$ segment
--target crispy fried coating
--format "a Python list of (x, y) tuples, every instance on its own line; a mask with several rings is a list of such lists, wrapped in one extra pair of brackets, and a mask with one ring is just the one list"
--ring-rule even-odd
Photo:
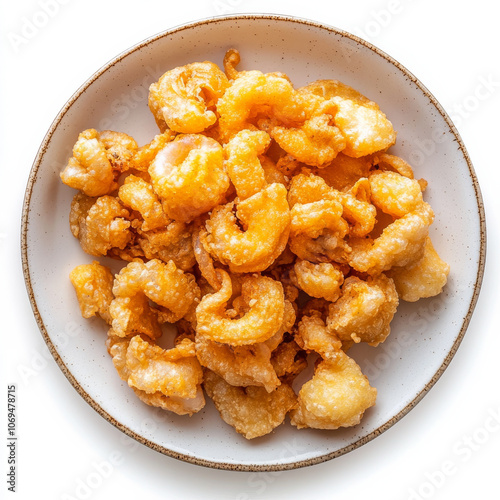
[(162, 392), (149, 393), (140, 390), (133, 387), (131, 387), (138, 398), (147, 405), (161, 408), (161, 409), (173, 412), (179, 415), (187, 415), (191, 416), (204, 408), (205, 404), (205, 399), (202, 387), (198, 386), (196, 394), (193, 398), (183, 398), (176, 396), (165, 396)]
[[(112, 329), (106, 344), (114, 365), (120, 377), (129, 384), (138, 398), (146, 404), (164, 409), (182, 415), (191, 415), (201, 410), (206, 405), (200, 381), (203, 374), (201, 368), (196, 362), (192, 354), (192, 346), (186, 342), (179, 348), (165, 350), (150, 344), (139, 336), (135, 336), (131, 339), (116, 337)], [(145, 390), (137, 388), (136, 384), (140, 385)]]
[(301, 89), (302, 92), (309, 92), (334, 102), (339, 109), (334, 116), (335, 125), (339, 128), (346, 140), (346, 145), (343, 153), (352, 157), (361, 157), (386, 149), (396, 142), (396, 133), (391, 123), (375, 102), (371, 101), (353, 88), (336, 80), (318, 80)]
[(192, 242), (192, 227), (182, 222), (172, 221), (166, 226), (153, 230), (143, 231), (139, 231), (137, 242), (146, 258), (150, 260), (153, 259), (159, 259), (166, 263), (172, 260), (178, 268), (184, 271), (188, 271), (192, 269), (196, 262)]
[(128, 346), (126, 356), (126, 365), (130, 373), (128, 379), (129, 385), (150, 394), (160, 392), (166, 396), (175, 396), (183, 398), (195, 398), (203, 378), (203, 371), (196, 357), (194, 342), (186, 339), (175, 347), (167, 350), (143, 340), (140, 336), (133, 336)]
[(257, 272), (262, 271), (271, 265), (282, 252), (286, 245), (290, 228), (290, 211), (288, 206), (286, 189), (281, 183), (272, 184), (250, 197), (236, 204), (236, 215), (233, 211), (234, 202), (215, 207), (206, 223), (207, 234), (206, 241), (209, 253), (223, 264), (228, 265), (231, 272), (242, 273)]
[(367, 178), (372, 166), (372, 160), (370, 156), (366, 157), (354, 158), (348, 156), (340, 152), (330, 163), (319, 168), (313, 169), (312, 173), (317, 176), (321, 177), (329, 186), (339, 191), (346, 191), (353, 187), (356, 182), (361, 178)]
[(263, 342), (245, 346), (232, 346), (212, 341), (198, 334), (196, 340), (196, 353), (201, 365), (216, 373), (231, 385), (244, 387), (251, 386), (262, 386), (270, 393), (281, 383), (271, 363), (271, 349), (267, 343)]
[(268, 340), (281, 329), (285, 316), (285, 301), (282, 284), (268, 277), (256, 275), (246, 275), (241, 278), (241, 298), (244, 314), (238, 318), (233, 318), (231, 313), (228, 314), (228, 304), (233, 292), (233, 286), (229, 274), (219, 268), (217, 272), (222, 284), (217, 292), (205, 295), (202, 299), (196, 310), (197, 325), (196, 329), (197, 333), (211, 340), (225, 343), (235, 346), (247, 345)]
[(245, 388), (232, 386), (213, 372), (207, 371), (205, 375), (204, 387), (207, 394), (213, 401), (223, 420), (230, 425), (247, 439), (252, 439), (266, 435), (283, 423), (286, 415), (296, 404), (296, 396), (291, 387), (283, 383), (272, 392), (267, 392), (265, 388), (252, 386)]
[(331, 360), (333, 363), (337, 358), (337, 354), (342, 348), (342, 341), (338, 338), (336, 334), (328, 329), (321, 315), (318, 311), (313, 311), (307, 315), (303, 316), (299, 323), (295, 337), (297, 344), (304, 349), (310, 352), (316, 352), (324, 359)]
[(130, 213), (120, 202), (117, 198), (107, 195), (96, 198), (91, 198), (79, 192), (72, 200), (70, 215), (70, 227), (73, 235), (79, 239), (82, 248), (86, 253), (96, 256), (103, 256), (113, 249), (124, 249), (132, 239)]
[(372, 203), (383, 212), (399, 219), (408, 213), (417, 209), (423, 203), (422, 192), (419, 183), (415, 180), (390, 171), (375, 171), (369, 177)]
[(346, 279), (342, 288), (342, 296), (334, 303), (330, 305), (327, 323), (328, 329), (344, 341), (366, 342), (374, 346), (384, 341), (390, 333), (390, 323), (396, 311), (399, 301), (395, 286), (392, 279), (381, 274), (375, 277), (368, 277), (366, 281), (353, 276)]
[(79, 265), (72, 270), (70, 274), (70, 279), (75, 289), (82, 316), (88, 318), (97, 315), (109, 324), (111, 320), (109, 309), (111, 302), (114, 298), (112, 291), (114, 277), (110, 270), (96, 261), (90, 264)]
[(217, 102), (224, 93), (229, 84), (225, 74), (212, 62), (207, 61), (193, 63), (167, 71), (158, 81), (150, 86), (149, 95), (149, 106), (161, 131), (165, 131), (167, 127), (176, 132), (191, 134), (199, 133), (216, 123), (217, 118), (216, 109)]
[(434, 248), (430, 238), (427, 237), (422, 257), (414, 262), (412, 262), (403, 267), (394, 267), (385, 273), (393, 279), (400, 298), (405, 301), (410, 302), (414, 302), (422, 298), (432, 297), (442, 292), (443, 288), (446, 284), (448, 275), (450, 271), (450, 266), (442, 260)]
[(73, 188), (80, 190), (87, 195), (92, 197), (108, 194), (115, 190), (118, 186), (116, 181), (119, 174), (129, 169), (131, 160), (138, 148), (134, 139), (126, 134), (107, 130), (99, 133), (96, 129), (87, 129), (80, 134), (73, 148), (73, 156), (69, 159), (66, 167), (60, 175), (63, 182)]
[(164, 132), (155, 136), (149, 143), (139, 148), (131, 159), (131, 164), (134, 169), (143, 172), (148, 172), (149, 166), (160, 150), (164, 148), (166, 144), (172, 141), (176, 137), (177, 133), (169, 129)]
[(225, 160), (224, 165), (231, 181), (235, 187), (237, 195), (241, 201), (261, 191), (267, 184), (264, 170), (259, 158), (259, 156), (265, 153), (270, 143), (271, 139), (267, 133), (263, 131), (258, 131), (242, 130), (235, 135), (224, 147)]
[(244, 129), (256, 129), (258, 119), (272, 116), (281, 121), (291, 123), (298, 123), (303, 122), (306, 116), (304, 112), (304, 104), (312, 99), (300, 96), (296, 99), (296, 92), (288, 79), (276, 74), (264, 74), (257, 70), (242, 72), (232, 83), (223, 96), (218, 102), (217, 109), (220, 115), (219, 123), (224, 137), (228, 139), (233, 135)]
[(418, 259), (423, 255), (425, 244), (429, 231), (429, 227), (434, 218), (434, 214), (429, 204), (422, 202), (417, 209), (396, 220), (385, 228), (380, 236), (373, 240), (369, 239), (351, 239), (350, 244), (352, 251), (348, 257), (348, 262), (351, 267), (358, 271), (376, 275), (395, 266), (404, 266)]
[(268, 132), (272, 137), (286, 152), (299, 161), (312, 166), (322, 167), (330, 163), (346, 146), (346, 140), (340, 129), (334, 124), (333, 117), (337, 108), (329, 102), (329, 106), (318, 106), (319, 110), (317, 110), (298, 127), (288, 127), (280, 125), (274, 120), (261, 120), (258, 125)]
[[(355, 343), (364, 342), (374, 346), (386, 340), (400, 299), (411, 302), (441, 293), (451, 270), (434, 249), (428, 233), (435, 215), (423, 196), (428, 181), (415, 179), (411, 164), (387, 150), (397, 139), (392, 124), (376, 103), (339, 80), (318, 80), (297, 90), (285, 73), (237, 69), (241, 54), (230, 48), (223, 59), (224, 72), (211, 62), (197, 62), (166, 71), (150, 88), (148, 104), (161, 132), (140, 148), (132, 137), (121, 132), (86, 129), (80, 134), (60, 179), (77, 190), (70, 209), (70, 230), (89, 255), (112, 257), (128, 263), (115, 275), (97, 262), (76, 267), (70, 274), (83, 317), (99, 316), (110, 325), (106, 345), (119, 375), (143, 403), (183, 415), (192, 415), (205, 407), (204, 388), (225, 421), (249, 440), (272, 432), (291, 410), (292, 424), (298, 428), (334, 429), (358, 425), (366, 409), (375, 404), (376, 394), (356, 362), (344, 353)], [(176, 326), (175, 347), (166, 350), (157, 344), (167, 322)], [(307, 368), (309, 360), (316, 360), (314, 374), (295, 394), (290, 385), (302, 382), (296, 376)]]
[(272, 352), (271, 363), (277, 376), (284, 379), (286, 381), (291, 381), (307, 367), (306, 354), (294, 340), (281, 342), (278, 347)]
[(141, 178), (134, 175), (128, 175), (125, 179), (123, 184), (118, 191), (118, 197), (125, 206), (140, 213), (143, 219), (141, 230), (146, 231), (167, 226), (170, 220), (164, 212), (161, 204), (151, 185)]
[(335, 429), (342, 427), (349, 427), (359, 424), (364, 413), (367, 409), (375, 404), (377, 393), (376, 389), (371, 387), (367, 378), (363, 375), (359, 366), (354, 360), (339, 350), (335, 360), (324, 360), (316, 367), (313, 378), (304, 384), (298, 393), (298, 408), (292, 411), (291, 418), (291, 423), (298, 428)]
[(336, 301), (339, 297), (341, 293), (340, 288), (344, 280), (344, 276), (339, 265), (327, 262), (323, 263), (314, 263), (304, 260), (297, 259), (290, 274), (292, 282), (311, 297), (322, 298), (332, 302)]
[(193, 312), (200, 299), (200, 291), (193, 275), (185, 272), (175, 266), (173, 261), (165, 263), (157, 259), (153, 259), (147, 262), (137, 261), (131, 262), (116, 275), (113, 287), (113, 292), (116, 298), (130, 298), (139, 295), (143, 295), (156, 304), (158, 313), (162, 315), (162, 321), (173, 323)]
[(213, 139), (198, 134), (180, 135), (157, 153), (149, 168), (149, 172), (154, 190), (161, 200), (164, 210), (169, 217), (180, 222), (188, 222), (200, 215), (210, 210), (223, 201), (226, 192), (229, 186), (229, 178), (223, 165), (223, 151), (221, 145)]
[(113, 191), (117, 186), (112, 166), (107, 156), (105, 146), (99, 139), (99, 133), (94, 129), (88, 129), (79, 134), (78, 139), (73, 148), (73, 156), (69, 159), (66, 167), (61, 173), (61, 178), (64, 183), (72, 188), (80, 190), (89, 196), (99, 196), (107, 194)]

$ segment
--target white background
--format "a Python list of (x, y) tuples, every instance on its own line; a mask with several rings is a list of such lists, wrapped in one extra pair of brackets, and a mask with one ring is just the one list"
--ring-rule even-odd
[[(464, 3), (451, 0), (363, 0), (343, 3), (314, 0), (183, 0), (104, 1), (48, 0), (43, 0), (1, 3), (0, 170), (1, 319), (2, 323), (0, 438), (7, 432), (6, 402), (7, 384), (17, 384), (18, 470), (16, 495), (7, 491), (6, 475), (7, 463), (5, 440), (0, 447), (0, 497), (30, 499), (126, 499), (142, 497), (149, 499), (307, 499), (323, 497), (344, 500), (366, 498), (374, 500), (500, 498), (498, 477), (500, 460), (500, 403), (498, 356), (500, 349), (498, 288), (500, 243), (498, 224), (500, 198), (498, 164), (500, 93), (499, 35), (496, 15), (489, 0)], [(67, 381), (54, 361), (48, 356), (32, 313), (25, 289), (20, 256), (20, 219), (26, 181), (38, 148), (53, 119), (72, 93), (94, 72), (120, 52), (147, 37), (180, 24), (214, 15), (241, 13), (270, 12), (310, 18), (360, 35), (397, 59), (422, 81), (453, 117), (474, 164), (484, 197), (488, 229), (487, 263), (481, 295), (467, 334), (449, 368), (420, 404), (386, 433), (359, 449), (327, 463), (293, 471), (274, 473), (240, 473), (207, 469), (168, 458), (127, 439), (86, 404)], [(29, 30), (26, 25), (35, 21), (39, 26)]]

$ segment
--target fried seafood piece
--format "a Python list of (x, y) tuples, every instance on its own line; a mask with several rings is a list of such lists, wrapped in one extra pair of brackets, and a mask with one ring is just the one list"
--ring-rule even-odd
[(120, 200), (112, 196), (106, 195), (97, 198), (89, 197), (82, 193), (77, 193), (73, 198), (70, 211), (70, 228), (72, 233), (80, 242), (82, 248), (86, 253), (96, 256), (104, 256), (113, 249), (124, 249), (129, 243), (133, 236), (131, 231), (130, 212), (121, 204)]
[(260, 386), (265, 388), (267, 392), (272, 392), (281, 383), (271, 363), (271, 349), (267, 342), (262, 342), (246, 346), (233, 346), (209, 340), (201, 335), (196, 335), (196, 354), (202, 366), (207, 368), (221, 377), (230, 385), (243, 387), (252, 386)]
[(374, 205), (385, 213), (397, 218), (401, 218), (408, 213), (414, 211), (422, 204), (423, 200), (421, 188), (418, 181), (401, 175), (399, 173), (388, 171), (375, 171), (369, 175), (370, 193), (371, 200)]
[(159, 151), (149, 168), (149, 172), (154, 190), (161, 200), (164, 210), (170, 218), (182, 222), (189, 222), (201, 214), (207, 212), (223, 201), (226, 192), (229, 186), (229, 179), (223, 164), (223, 150), (219, 143), (213, 139), (197, 134), (189, 134), (179, 136)]
[(133, 387), (132, 389), (138, 398), (147, 405), (161, 408), (161, 409), (173, 412), (179, 415), (187, 415), (191, 416), (195, 413), (199, 412), (205, 405), (205, 399), (202, 387), (200, 385), (197, 389), (196, 395), (192, 398), (183, 398), (176, 396), (166, 396), (160, 392), (151, 393), (151, 394)]
[(346, 140), (339, 128), (335, 125), (333, 117), (337, 110), (337, 106), (330, 100), (316, 105), (308, 114), (304, 122), (293, 126), (286, 126), (282, 124), (275, 118), (259, 120), (259, 127), (267, 131), (276, 142), (289, 154), (299, 161), (311, 166), (322, 167), (330, 163), (346, 147)]
[[(217, 269), (218, 277), (222, 284), (219, 290), (214, 293), (205, 295), (196, 309), (197, 333), (211, 340), (236, 346), (248, 345), (266, 341), (280, 331), (286, 318), (285, 314), (286, 308), (284, 293), (282, 284), (274, 279), (256, 274), (252, 275), (245, 275), (240, 278), (241, 286), (241, 292), (236, 303), (240, 311), (234, 309), (236, 299), (233, 299), (233, 309), (228, 309), (228, 304), (233, 294), (233, 286), (230, 275), (221, 269)], [(241, 316), (236, 318), (235, 314)]]
[(108, 194), (117, 188), (116, 180), (119, 174), (130, 167), (129, 162), (137, 150), (137, 144), (134, 139), (123, 133), (108, 131), (99, 132), (94, 129), (87, 129), (79, 134), (78, 139), (73, 148), (73, 155), (68, 161), (66, 168), (61, 172), (60, 177), (65, 184), (81, 191), (91, 197)]
[(231, 181), (235, 187), (237, 195), (241, 201), (259, 192), (267, 185), (265, 172), (260, 160), (259, 156), (265, 153), (271, 141), (271, 139), (267, 133), (263, 131), (242, 130), (235, 135), (224, 147), (224, 154), (225, 158), (224, 165)]
[(330, 161), (345, 147), (345, 140), (341, 132), (333, 123), (333, 115), (338, 109), (334, 103), (311, 94), (297, 92), (286, 75), (275, 73), (264, 74), (259, 71), (254, 70), (239, 73), (218, 103), (217, 108), (220, 114), (219, 124), (223, 140), (228, 140), (242, 129), (264, 129), (286, 151), (298, 160), (311, 165), (321, 165)]
[[(206, 223), (207, 233), (205, 239), (208, 252), (223, 264), (229, 266), (230, 272), (239, 273), (259, 272), (268, 268), (284, 250), (287, 243), (290, 227), (290, 212), (287, 200), (287, 190), (282, 184), (276, 183), (270, 185), (247, 199), (240, 202), (233, 202), (215, 207)], [(236, 214), (232, 211), (236, 204)]]
[[(121, 379), (126, 381), (140, 400), (149, 405), (173, 412), (180, 415), (191, 415), (201, 410), (206, 405), (201, 384), (202, 371), (192, 354), (192, 345), (186, 343), (178, 348), (164, 350), (154, 345), (150, 344), (143, 338), (136, 336), (131, 339), (115, 336), (111, 329), (106, 345), (114, 365)], [(136, 383), (145, 389), (137, 389)], [(182, 395), (166, 395), (165, 391), (169, 394), (184, 394)]]
[(366, 156), (358, 158), (350, 157), (341, 152), (329, 163), (319, 168), (312, 169), (312, 173), (316, 176), (323, 178), (327, 185), (341, 192), (348, 192), (356, 183), (361, 178), (368, 178), (373, 161), (372, 156)]
[(448, 275), (450, 270), (450, 266), (442, 260), (434, 248), (431, 239), (427, 237), (424, 248), (424, 252), (421, 258), (403, 267), (394, 267), (385, 273), (394, 280), (400, 299), (409, 302), (414, 302), (422, 298), (427, 298), (437, 295), (442, 292), (443, 288), (446, 284)]
[(348, 256), (348, 264), (357, 271), (375, 275), (388, 270), (395, 266), (405, 266), (421, 258), (423, 254), (426, 240), (429, 233), (429, 227), (435, 217), (429, 203), (422, 202), (417, 208), (391, 223), (383, 230), (381, 235), (374, 239), (368, 238), (351, 239), (350, 244), (352, 251)]
[(319, 80), (300, 89), (301, 92), (310, 93), (332, 101), (338, 108), (334, 116), (334, 123), (340, 130), (346, 141), (345, 148), (342, 153), (352, 157), (360, 157), (387, 149), (396, 142), (396, 133), (391, 123), (376, 103), (370, 100), (351, 87), (336, 80)]
[(307, 366), (306, 354), (296, 342), (293, 340), (284, 341), (272, 352), (271, 362), (277, 376), (285, 381), (291, 382), (296, 376), (304, 370)]
[(93, 263), (80, 265), (74, 268), (70, 274), (70, 280), (75, 289), (82, 316), (88, 318), (97, 315), (109, 324), (111, 323), (111, 317), (109, 311), (109, 307), (114, 297), (112, 292), (114, 276), (109, 269), (95, 260)]
[(147, 182), (143, 179), (134, 175), (128, 175), (125, 179), (123, 184), (118, 191), (118, 197), (125, 206), (140, 213), (143, 220), (141, 227), (143, 231), (165, 227), (171, 221), (164, 212), (161, 203), (153, 189), (152, 185)]
[(305, 383), (300, 390), (298, 396), (298, 408), (291, 413), (291, 423), (298, 428), (335, 429), (342, 427), (349, 427), (359, 424), (365, 411), (376, 403), (377, 390), (371, 387), (368, 380), (363, 374), (358, 364), (339, 349), (335, 358), (321, 361), (317, 366), (312, 379)]
[(342, 217), (344, 207), (336, 200), (322, 200), (305, 204), (297, 203), (291, 208), (291, 225), (289, 243), (289, 249), (301, 259), (313, 262), (324, 262), (332, 260), (341, 262), (345, 260), (345, 254), (351, 250), (344, 239), (348, 232), (348, 224)]
[(327, 327), (320, 311), (311, 311), (308, 315), (304, 315), (298, 325), (297, 331), (295, 335), (295, 340), (301, 348), (309, 352), (316, 352), (324, 359), (334, 362), (337, 358), (339, 350), (345, 350), (345, 346), (335, 333), (331, 332)]
[(138, 235), (137, 242), (146, 258), (150, 260), (155, 259), (159, 259), (166, 263), (172, 260), (178, 268), (187, 271), (193, 268), (196, 262), (192, 241), (192, 232), (193, 228), (185, 223), (176, 221), (171, 221), (167, 226), (147, 231), (138, 231)]
[(151, 306), (149, 299), (143, 294), (138, 293), (133, 295), (115, 297), (111, 303), (109, 309), (111, 320), (111, 325), (116, 336), (123, 337), (138, 334), (143, 334), (152, 339), (156, 339), (160, 337), (162, 333), (157, 310)]
[(130, 386), (149, 393), (161, 392), (164, 396), (175, 396), (185, 398), (195, 398), (203, 378), (203, 371), (196, 357), (195, 346), (193, 342), (188, 339), (184, 340), (175, 347), (167, 350), (143, 340), (140, 336), (134, 336), (130, 341), (126, 355), (126, 363), (129, 373), (128, 382)]
[(265, 388), (252, 386), (246, 388), (233, 386), (229, 384), (213, 372), (205, 371), (204, 387), (207, 394), (213, 401), (223, 420), (247, 439), (253, 439), (268, 434), (283, 423), (286, 415), (296, 404), (296, 395), (290, 386), (284, 383), (271, 392), (267, 392)]
[(164, 132), (167, 127), (176, 132), (191, 134), (199, 133), (216, 123), (217, 118), (216, 105), (219, 99), (224, 93), (229, 85), (227, 77), (214, 63), (206, 61), (192, 63), (172, 69), (161, 76), (159, 80), (151, 85), (149, 91), (149, 106), (160, 129)]
[(169, 129), (157, 135), (147, 144), (139, 148), (131, 159), (131, 164), (133, 168), (141, 172), (147, 172), (150, 165), (158, 153), (163, 148), (176, 137), (177, 133)]
[(304, 109), (306, 105), (312, 102), (316, 103), (319, 100), (306, 96), (302, 96), (297, 93), (287, 78), (276, 74), (264, 74), (260, 71), (253, 70), (240, 73), (227, 90), (222, 98), (218, 100), (217, 109), (220, 115), (219, 123), (223, 136), (229, 139), (241, 130), (246, 129), (256, 130), (258, 120), (265, 117), (273, 116), (278, 120), (287, 123), (302, 123), (306, 117)]
[[(156, 258), (145, 263), (141, 261), (132, 261), (116, 275), (113, 287), (113, 292), (116, 298), (111, 304), (110, 311), (113, 320), (112, 325), (116, 335), (125, 336), (135, 333), (143, 333), (154, 339), (162, 335), (157, 321), (173, 323), (184, 317), (193, 314), (200, 297), (200, 291), (193, 275), (184, 272), (176, 267), (172, 260), (165, 264)], [(152, 302), (157, 305), (153, 308), (148, 301)]]
[[(296, 317), (295, 310), (290, 301), (285, 300), (284, 317), (280, 329), (271, 337), (265, 341), (247, 345), (235, 346), (210, 340), (199, 333), (196, 336), (196, 345), (197, 355), (200, 363), (226, 380), (229, 384), (237, 386), (263, 386), (269, 393), (281, 383), (275, 370), (275, 365), (279, 364), (282, 370), (287, 369), (286, 374), (291, 374), (297, 368), (289, 358), (285, 358), (285, 353), (278, 358), (275, 353), (280, 347), (285, 334), (292, 331)], [(248, 311), (248, 304), (237, 296), (233, 302), (233, 310), (225, 310), (229, 317), (241, 315)]]
[(367, 342), (374, 347), (385, 340), (390, 332), (390, 324), (396, 311), (399, 302), (396, 288), (392, 279), (381, 273), (375, 277), (368, 277), (366, 281), (353, 276), (346, 279), (342, 288), (342, 296), (334, 303), (330, 305), (327, 321), (328, 329), (336, 335), (341, 341)]
[(312, 297), (323, 298), (329, 301), (334, 302), (338, 299), (341, 293), (341, 286), (344, 281), (344, 275), (339, 265), (335, 263), (323, 262), (325, 263), (313, 263), (306, 260), (297, 259), (290, 274), (292, 282), (299, 288)]
[(339, 191), (329, 186), (322, 177), (312, 174), (299, 174), (294, 176), (290, 185), (288, 196), (288, 200), (291, 208), (297, 203), (305, 204), (325, 200), (330, 200), (335, 201), (341, 204), (343, 209), (342, 216), (349, 224), (349, 232), (350, 236), (362, 237), (370, 233), (374, 228), (376, 221), (376, 209), (369, 201), (369, 193), (367, 193), (367, 188), (369, 191), (369, 184), (366, 179), (358, 179), (349, 191), (345, 192)]

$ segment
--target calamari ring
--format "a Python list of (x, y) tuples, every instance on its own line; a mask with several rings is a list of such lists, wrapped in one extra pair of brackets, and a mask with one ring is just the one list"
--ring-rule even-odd
[[(275, 183), (268, 186), (259, 192), (237, 204), (236, 215), (233, 211), (234, 202), (215, 207), (206, 223), (206, 228), (208, 232), (206, 239), (209, 253), (214, 256), (224, 265), (228, 265), (230, 270), (236, 273), (259, 272), (267, 269), (284, 250), (288, 239), (290, 224), (290, 212), (287, 201), (287, 189), (281, 184)], [(239, 223), (244, 229), (240, 229)]]
[(262, 118), (268, 118), (272, 116), (281, 123), (303, 124), (307, 117), (304, 104), (311, 102), (311, 97), (299, 95), (295, 90), (288, 79), (281, 75), (271, 74), (265, 74), (256, 70), (241, 72), (218, 102), (217, 109), (220, 115), (219, 123), (223, 137), (229, 138), (243, 129), (256, 129), (258, 120)]
[(156, 156), (149, 168), (149, 172), (154, 190), (161, 199), (164, 210), (171, 219), (183, 222), (189, 222), (201, 214), (207, 212), (217, 205), (221, 203), (229, 186), (229, 179), (223, 165), (223, 153), (221, 145), (213, 139), (196, 134), (178, 136), (175, 140), (167, 144)]
[(282, 284), (268, 277), (256, 275), (246, 275), (241, 278), (241, 297), (248, 309), (240, 318), (233, 319), (227, 315), (227, 306), (233, 292), (233, 288), (230, 275), (221, 269), (217, 269), (217, 273), (222, 283), (220, 289), (215, 293), (205, 295), (196, 309), (197, 333), (206, 337), (211, 340), (237, 346), (247, 345), (268, 340), (279, 331), (282, 326), (285, 315), (285, 300)]
[(224, 93), (229, 83), (224, 73), (213, 63), (207, 61), (190, 64), (172, 69), (164, 74), (158, 81), (150, 86), (149, 95), (149, 106), (161, 131), (165, 131), (167, 127), (176, 132), (191, 134), (201, 132), (213, 125), (217, 119), (215, 108), (218, 100)]

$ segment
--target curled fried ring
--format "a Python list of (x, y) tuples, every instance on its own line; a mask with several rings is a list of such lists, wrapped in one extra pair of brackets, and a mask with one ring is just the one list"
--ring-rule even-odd
[(213, 63), (206, 61), (176, 68), (167, 72), (155, 83), (151, 85), (149, 96), (149, 106), (161, 130), (164, 131), (167, 127), (177, 132), (184, 133), (200, 133), (215, 123), (217, 119), (215, 111), (215, 106), (218, 100), (224, 93), (229, 84), (226, 75)]
[[(275, 183), (268, 186), (258, 193), (237, 204), (236, 216), (233, 212), (234, 202), (215, 207), (206, 223), (207, 235), (206, 240), (209, 252), (222, 263), (229, 266), (231, 272), (259, 272), (265, 270), (281, 253), (285, 248), (289, 233), (290, 225), (290, 212), (286, 198), (287, 194), (286, 188), (281, 184)], [(239, 222), (243, 226), (244, 230), (240, 229)]]
[(265, 341), (277, 333), (281, 328), (285, 314), (285, 300), (282, 284), (271, 278), (257, 275), (249, 275), (241, 278), (241, 297), (249, 308), (241, 318), (233, 319), (228, 316), (226, 309), (233, 290), (230, 274), (220, 269), (216, 270), (222, 284), (218, 291), (204, 296), (196, 310), (197, 325), (196, 329), (197, 333), (211, 340), (236, 346), (247, 345)]

